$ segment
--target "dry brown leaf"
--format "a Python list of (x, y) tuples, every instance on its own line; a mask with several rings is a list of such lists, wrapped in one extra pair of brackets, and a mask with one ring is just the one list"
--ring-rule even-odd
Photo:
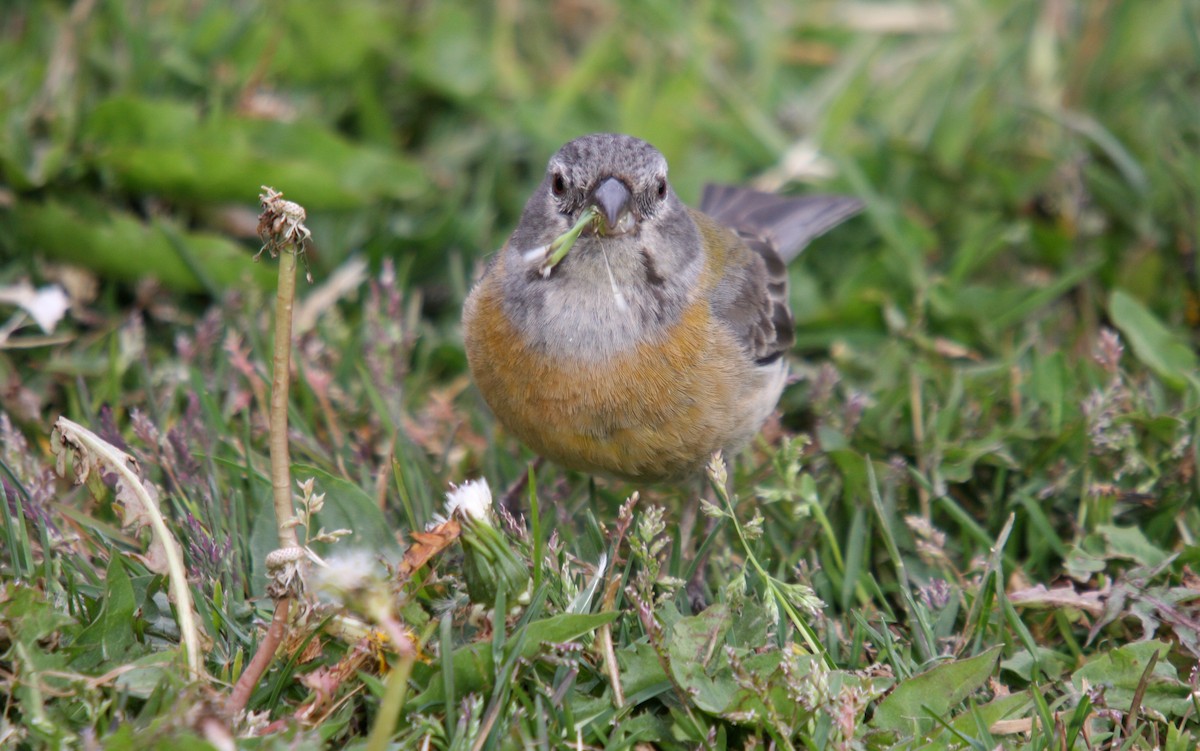
[(1013, 592), (1008, 595), (1008, 599), (1014, 604), (1032, 607), (1074, 608), (1098, 615), (1103, 611), (1106, 595), (1100, 592), (1077, 593), (1071, 586), (1050, 589), (1040, 584), (1030, 588)]
[(397, 577), (402, 580), (406, 580), (433, 557), (457, 540), (461, 534), (461, 526), (458, 521), (451, 519), (423, 532), (415, 531), (411, 533), (413, 543), (406, 551), (397, 569)]

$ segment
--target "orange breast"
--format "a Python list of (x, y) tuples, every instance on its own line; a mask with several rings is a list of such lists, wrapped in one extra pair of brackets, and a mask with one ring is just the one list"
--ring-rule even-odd
[[(466, 347), (475, 382), (499, 420), (534, 451), (569, 468), (645, 482), (678, 479), (700, 469), (713, 451), (748, 437), (744, 392), (754, 387), (755, 375), (729, 332), (713, 322), (707, 302), (696, 302), (660, 340), (644, 342), (605, 362), (567, 362), (530, 346), (504, 315), (497, 280), (489, 275), (475, 292), (464, 317)], [(750, 434), (759, 426), (749, 425)]]

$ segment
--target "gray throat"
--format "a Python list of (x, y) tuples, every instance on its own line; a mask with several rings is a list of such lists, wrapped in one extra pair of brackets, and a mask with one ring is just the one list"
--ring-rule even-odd
[(536, 263), (532, 264), (511, 247), (504, 260), (505, 310), (530, 344), (543, 351), (586, 362), (600, 362), (634, 348), (639, 342), (656, 340), (680, 319), (690, 299), (689, 290), (694, 290), (703, 265), (697, 232), (690, 252), (674, 253), (672, 268), (659, 268), (659, 260), (664, 255), (649, 252), (646, 241), (636, 236), (616, 238), (582, 238), (546, 279), (538, 276)]

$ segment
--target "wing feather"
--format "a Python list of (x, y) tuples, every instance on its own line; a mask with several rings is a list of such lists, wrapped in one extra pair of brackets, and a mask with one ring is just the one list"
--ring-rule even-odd
[(788, 305), (786, 264), (812, 240), (862, 210), (862, 203), (854, 198), (838, 196), (785, 197), (733, 186), (707, 185), (699, 210), (732, 232), (752, 253), (734, 254), (713, 295), (713, 312), (732, 326), (757, 364), (766, 365), (779, 359), (794, 343), (794, 321)]

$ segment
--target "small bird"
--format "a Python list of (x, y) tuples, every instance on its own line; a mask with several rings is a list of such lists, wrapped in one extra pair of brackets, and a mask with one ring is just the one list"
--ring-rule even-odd
[(776, 406), (787, 378), (786, 352), (794, 340), (794, 322), (788, 305), (786, 265), (809, 241), (861, 210), (863, 204), (850, 197), (818, 196), (791, 198), (734, 187), (707, 185), (698, 211), (685, 206), (670, 186), (666, 159), (654, 146), (633, 136), (590, 134), (566, 143), (549, 161), (545, 176), (527, 203), (517, 227), (469, 294), (462, 316), (469, 369), (483, 397), (501, 423), (535, 452), (567, 468), (641, 483), (678, 482), (700, 473), (714, 451), (737, 452), (750, 441)]

